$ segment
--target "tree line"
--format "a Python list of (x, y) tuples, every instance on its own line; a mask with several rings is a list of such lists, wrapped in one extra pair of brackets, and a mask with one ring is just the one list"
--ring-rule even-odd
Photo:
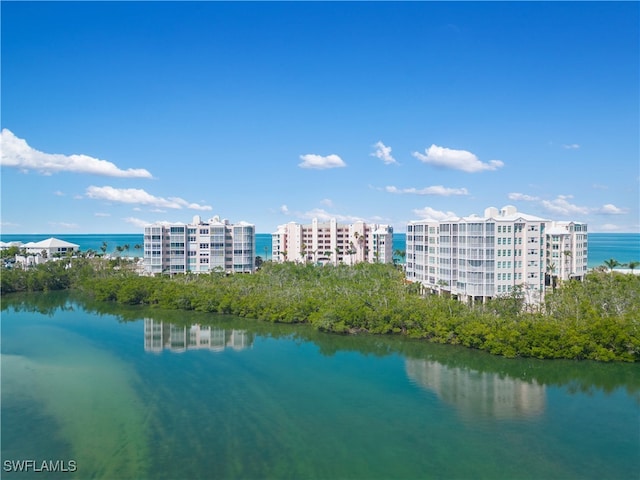
[(483, 304), (467, 305), (445, 296), (421, 295), (417, 284), (407, 283), (402, 270), (387, 264), (328, 265), (320, 266), (265, 262), (257, 273), (226, 275), (222, 272), (173, 276), (139, 276), (127, 268), (113, 269), (105, 259), (71, 259), (44, 264), (25, 271), (2, 271), (2, 292), (72, 288), (84, 291), (96, 300), (132, 305), (149, 305), (161, 308), (227, 314), (273, 322), (307, 323), (322, 331), (344, 333), (399, 334), (440, 343), (461, 345), (509, 357), (523, 357), (639, 361), (640, 357), (640, 276), (593, 270), (583, 281), (562, 282), (556, 290), (545, 295), (545, 301), (534, 308), (526, 308), (524, 292), (516, 288), (510, 295), (495, 298)]

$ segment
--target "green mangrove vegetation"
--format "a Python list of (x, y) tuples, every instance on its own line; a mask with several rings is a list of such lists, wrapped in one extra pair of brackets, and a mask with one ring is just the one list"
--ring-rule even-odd
[(228, 275), (220, 274), (141, 277), (124, 265), (114, 268), (103, 259), (73, 259), (47, 263), (30, 270), (2, 271), (2, 293), (70, 288), (82, 291), (96, 301), (110, 301), (125, 305), (148, 305), (164, 309), (235, 315), (272, 322), (309, 324), (321, 331), (341, 333), (398, 334), (438, 343), (460, 345), (508, 357), (560, 358), (634, 362), (640, 360), (640, 276), (597, 271), (588, 274), (583, 282), (565, 282), (546, 294), (545, 302), (535, 308), (526, 307), (524, 296), (518, 289), (510, 295), (471, 306), (443, 296), (421, 295), (417, 286), (406, 282), (402, 271), (392, 265), (366, 264), (316, 267), (311, 265), (265, 263), (255, 275)]

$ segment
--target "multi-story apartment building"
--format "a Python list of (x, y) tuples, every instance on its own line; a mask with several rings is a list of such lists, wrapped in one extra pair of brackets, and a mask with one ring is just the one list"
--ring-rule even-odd
[(484, 301), (488, 298), (508, 294), (517, 286), (522, 286), (527, 302), (536, 304), (543, 298), (545, 287), (559, 279), (566, 280), (570, 278), (581, 279), (587, 270), (587, 225), (579, 222), (558, 222), (518, 212), (514, 206), (506, 206), (499, 210), (493, 207), (485, 209), (484, 218), (475, 215), (438, 221), (425, 220), (410, 222), (407, 227), (406, 262), (407, 280), (419, 282), (434, 292), (445, 292), (464, 301)]
[(233, 224), (216, 216), (204, 223), (199, 216), (195, 216), (191, 224), (154, 224), (145, 227), (144, 238), (144, 269), (146, 273), (174, 273), (223, 271), (229, 273), (251, 273), (255, 271), (255, 226), (244, 222)]
[(314, 218), (311, 224), (303, 225), (293, 222), (278, 226), (277, 231), (272, 234), (272, 257), (274, 262), (292, 261), (304, 263), (308, 262), (325, 264), (329, 263), (336, 264), (342, 263), (350, 265), (360, 262), (372, 262), (389, 263), (393, 262), (393, 228), (388, 225), (370, 224), (360, 221), (350, 224), (339, 224), (335, 218), (323, 223)]

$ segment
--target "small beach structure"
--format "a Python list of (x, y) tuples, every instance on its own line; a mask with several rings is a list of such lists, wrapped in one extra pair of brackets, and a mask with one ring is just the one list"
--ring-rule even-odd
[(25, 249), (28, 254), (40, 254), (48, 258), (56, 256), (66, 255), (69, 252), (77, 252), (79, 249), (79, 245), (52, 237), (38, 242), (29, 242), (20, 246), (20, 247)]

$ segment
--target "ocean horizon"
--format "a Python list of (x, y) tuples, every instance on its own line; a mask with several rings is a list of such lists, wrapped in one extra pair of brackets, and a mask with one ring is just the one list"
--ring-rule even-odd
[[(116, 252), (116, 247), (120, 246), (129, 245), (129, 250), (120, 254), (124, 256), (138, 257), (143, 255), (142, 248), (135, 249), (136, 244), (142, 246), (144, 237), (142, 233), (135, 234), (0, 234), (0, 241), (7, 242), (19, 241), (23, 243), (40, 241), (52, 237), (77, 244), (82, 252), (90, 249), (100, 252), (104, 241), (107, 246), (106, 253), (110, 254)], [(632, 261), (640, 261), (640, 233), (588, 233), (588, 268), (593, 268), (603, 265), (605, 261), (612, 258), (621, 263), (628, 263)], [(256, 233), (256, 255), (266, 260), (271, 260), (271, 250), (272, 246), (270, 233)], [(406, 250), (406, 235), (402, 233), (393, 233), (393, 250)]]

